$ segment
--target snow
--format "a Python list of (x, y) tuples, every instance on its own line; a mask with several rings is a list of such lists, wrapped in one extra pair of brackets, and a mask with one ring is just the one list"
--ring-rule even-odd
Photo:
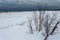
[(51, 40), (60, 40), (60, 26), (59, 28), (60, 25), (60, 24), (59, 24), (57, 29), (55, 31), (53, 35), (50, 35), (48, 39)]
[[(1, 13), (0, 14), (0, 40), (44, 40), (44, 36), (42, 34), (43, 29), (42, 31), (38, 33), (39, 32), (33, 32), (35, 33), (31, 34), (28, 32), (29, 30), (27, 26), (27, 24), (28, 18), (32, 17), (33, 13), (33, 11), (29, 12), (13, 12), (3, 13), (5, 12)], [(59, 36), (60, 38), (60, 29), (58, 24), (58, 29), (57, 27), (56, 31), (54, 35), (50, 35), (48, 38), (48, 40), (60, 40)], [(20, 25), (21, 23), (25, 23), (24, 22), (26, 23), (24, 25)], [(51, 11), (48, 13), (53, 13)], [(59, 13), (58, 11), (57, 13)], [(57, 18), (59, 18), (58, 16)], [(54, 12), (55, 14), (55, 11)]]
[(9, 13), (1, 13), (0, 16), (0, 40), (34, 40), (32, 39), (37, 40), (42, 39), (42, 37), (40, 37), (39, 33), (31, 34), (28, 33), (28, 28), (26, 24), (22, 26), (19, 25), (19, 24), (28, 20), (27, 18), (29, 18), (32, 14), (34, 12), (11, 12)]

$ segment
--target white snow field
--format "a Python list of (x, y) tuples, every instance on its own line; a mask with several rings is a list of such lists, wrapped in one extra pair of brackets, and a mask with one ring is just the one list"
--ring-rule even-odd
[[(32, 33), (34, 34), (29, 34), (28, 30), (29, 31), (27, 24), (28, 18), (32, 17), (33, 11), (29, 12), (6, 12), (0, 13), (0, 40), (44, 40), (44, 36), (42, 35), (42, 31), (38, 33), (36, 32)], [(56, 28), (56, 33), (54, 35), (50, 35), (48, 38), (48, 40), (60, 40), (60, 26), (59, 24), (57, 30)], [(48, 13), (56, 13), (58, 16), (57, 17), (59, 21), (60, 16), (60, 12), (58, 11), (52, 11), (54, 12), (48, 11)], [(22, 24), (21, 25), (21, 23), (22, 23)], [(24, 25), (24, 23), (25, 23), (25, 24)]]

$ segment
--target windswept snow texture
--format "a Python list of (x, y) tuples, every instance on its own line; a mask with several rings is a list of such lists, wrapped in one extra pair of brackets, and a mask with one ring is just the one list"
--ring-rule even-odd
[(28, 18), (31, 17), (33, 12), (12, 12), (8, 13), (1, 13), (0, 16), (0, 40), (36, 40), (43, 39), (43, 37), (39, 34), (41, 33), (29, 34), (27, 24), (23, 25), (18, 25), (21, 23), (28, 21), (27, 17)]
[[(29, 34), (28, 29), (27, 23), (28, 19), (28, 18), (32, 17), (33, 12), (10, 12), (6, 13), (0, 13), (0, 40), (44, 40), (44, 36), (42, 35), (42, 31), (38, 33), (36, 32), (32, 33), (34, 34)], [(59, 36), (60, 38), (60, 29), (58, 28), (56, 33), (48, 38), (48, 40), (54, 40), (52, 39), (56, 40), (60, 40)], [(57, 13), (58, 17), (57, 17), (59, 20), (60, 13), (59, 15), (60, 12), (53, 12), (49, 11), (49, 13)], [(26, 24), (21, 25), (19, 24), (24, 23)], [(59, 26), (58, 25), (58, 27), (59, 27)]]

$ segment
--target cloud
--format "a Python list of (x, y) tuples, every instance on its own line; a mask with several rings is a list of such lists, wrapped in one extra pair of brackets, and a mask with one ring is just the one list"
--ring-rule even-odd
[(6, 2), (11, 3), (21, 3), (19, 4), (24, 3), (25, 4), (26, 3), (31, 4), (38, 3), (42, 3), (40, 2), (45, 3), (47, 3), (49, 5), (54, 5), (52, 6), (59, 5), (60, 4), (60, 0), (0, 0), (0, 2), (4, 3), (8, 3)]

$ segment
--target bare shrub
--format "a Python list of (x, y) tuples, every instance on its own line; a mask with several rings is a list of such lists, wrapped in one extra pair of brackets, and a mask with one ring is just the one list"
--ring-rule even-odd
[(33, 33), (32, 23), (32, 19), (28, 19), (28, 25), (30, 34), (31, 33)]
[(44, 40), (48, 40), (47, 39), (49, 36), (50, 35), (52, 26), (51, 25), (55, 22), (56, 18), (54, 13), (50, 19), (51, 14), (49, 17), (48, 13), (46, 16), (45, 14), (45, 24), (44, 22), (45, 32), (46, 36)]

